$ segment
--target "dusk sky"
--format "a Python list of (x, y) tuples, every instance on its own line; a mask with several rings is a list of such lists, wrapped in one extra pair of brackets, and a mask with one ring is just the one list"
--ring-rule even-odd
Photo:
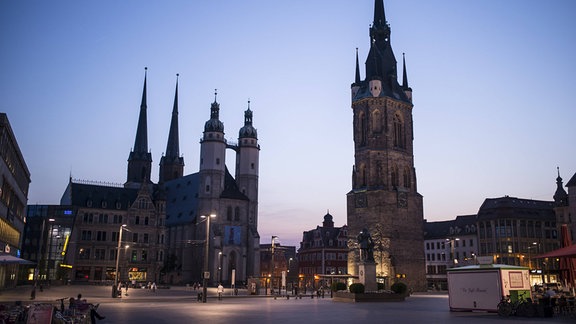
[[(144, 67), (148, 67), (148, 139), (153, 158), (152, 181), (158, 182), (158, 164), (166, 147), (177, 73), (179, 73), (179, 105), (180, 149), (185, 161), (185, 174), (198, 172), (200, 140), (216, 87), (227, 140), (236, 141), (249, 98), (260, 143), (259, 231), (262, 243), (269, 243), (271, 234), (279, 236), (282, 245), (299, 245), (303, 232), (317, 227), (329, 209), (336, 226), (346, 225), (346, 195), (351, 189), (351, 175), (354, 159), (350, 86), (354, 79), (355, 49), (359, 50), (362, 80), (369, 46), (369, 27), (373, 18), (374, 0), (206, 1), (25, 1), (0, 1), (0, 111), (6, 112), (32, 177), (28, 204), (58, 204), (71, 175), (75, 179), (120, 183), (126, 182), (127, 158), (134, 143), (144, 76)], [(576, 171), (576, 0), (495, 0), (473, 1), (445, 0), (385, 0), (386, 17), (392, 29), (391, 40), (398, 63), (406, 52), (409, 85), (413, 89), (414, 153), (419, 193), (424, 196), (424, 217), (431, 222), (476, 213), (484, 199), (506, 196), (552, 201), (558, 166), (565, 184)], [(228, 154), (227, 166), (234, 173), (234, 155)]]

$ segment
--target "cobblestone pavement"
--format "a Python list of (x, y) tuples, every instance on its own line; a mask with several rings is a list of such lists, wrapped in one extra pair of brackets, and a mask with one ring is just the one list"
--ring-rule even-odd
[(481, 323), (576, 323), (575, 318), (503, 318), (491, 313), (449, 312), (448, 296), (444, 294), (415, 294), (402, 302), (372, 303), (348, 303), (334, 302), (328, 295), (324, 298), (306, 296), (301, 299), (273, 298), (269, 296), (247, 296), (245, 291), (240, 291), (238, 296), (232, 296), (229, 288), (222, 299), (218, 301), (214, 287), (209, 289), (207, 304), (197, 301), (197, 291), (184, 287), (172, 287), (168, 289), (158, 289), (155, 293), (145, 289), (128, 289), (128, 295), (121, 298), (111, 298), (111, 286), (95, 286), (73, 285), (70, 286), (54, 286), (41, 292), (37, 291), (36, 300), (30, 301), (31, 287), (20, 287), (0, 292), (0, 303), (13, 302), (20, 299), (23, 303), (40, 302), (56, 303), (57, 298), (74, 297), (79, 293), (91, 303), (100, 303), (99, 312), (107, 317), (100, 324), (115, 323), (198, 323), (207, 322), (211, 324), (228, 323), (376, 323), (462, 323), (470, 324)]

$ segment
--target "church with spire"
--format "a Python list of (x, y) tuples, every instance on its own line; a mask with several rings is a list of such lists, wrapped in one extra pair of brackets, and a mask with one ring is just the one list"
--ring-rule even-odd
[(391, 28), (386, 20), (383, 0), (375, 0), (373, 22), (369, 30), (370, 48), (365, 63), (365, 77), (362, 81), (357, 49), (355, 79), (351, 86), (353, 122), (354, 157), (355, 163), (352, 170), (352, 189), (347, 195), (347, 220), (349, 237), (348, 274), (358, 275), (358, 266), (361, 261), (356, 238), (362, 230), (368, 230), (375, 244), (374, 251), (377, 278), (389, 286), (395, 278), (400, 278), (416, 291), (426, 290), (425, 265), (423, 249), (423, 199), (417, 190), (416, 171), (414, 165), (413, 145), (412, 90), (409, 86), (406, 70), (406, 62), (403, 55), (403, 74), (402, 85), (398, 80), (397, 63), (391, 44)]
[[(258, 192), (259, 147), (257, 133), (252, 123), (253, 113), (249, 106), (244, 113), (244, 126), (238, 131), (238, 142), (229, 142), (225, 137), (223, 122), (219, 118), (220, 105), (215, 98), (210, 108), (210, 119), (206, 122), (200, 146), (200, 164), (198, 172), (184, 175), (184, 158), (180, 155), (178, 121), (178, 74), (166, 151), (160, 159), (158, 184), (151, 180), (152, 154), (148, 145), (147, 104), (147, 74), (146, 70), (134, 145), (128, 156), (126, 183), (120, 184), (70, 179), (60, 203), (70, 207), (75, 218), (72, 232), (67, 242), (64, 263), (74, 265), (65, 276), (72, 281), (104, 281), (109, 280), (182, 284), (201, 281), (205, 269), (210, 273), (209, 284), (221, 282), (230, 284), (247, 281), (248, 277), (259, 275)], [(231, 175), (226, 166), (226, 152), (229, 148), (236, 152), (235, 175)]]

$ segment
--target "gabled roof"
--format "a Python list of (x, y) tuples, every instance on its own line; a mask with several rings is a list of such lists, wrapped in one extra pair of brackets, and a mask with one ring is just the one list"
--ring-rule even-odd
[(61, 200), (61, 205), (70, 205), (82, 207), (97, 208), (115, 210), (127, 210), (137, 197), (139, 189), (122, 187), (118, 186), (92, 184), (87, 182), (83, 183), (73, 182), (71, 179), (65, 193)]

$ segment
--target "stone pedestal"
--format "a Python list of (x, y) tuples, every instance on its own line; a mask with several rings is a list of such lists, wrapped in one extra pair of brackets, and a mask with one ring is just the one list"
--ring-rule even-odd
[(372, 292), (377, 291), (376, 272), (376, 262), (360, 262), (359, 265), (359, 282), (364, 284), (366, 292)]

